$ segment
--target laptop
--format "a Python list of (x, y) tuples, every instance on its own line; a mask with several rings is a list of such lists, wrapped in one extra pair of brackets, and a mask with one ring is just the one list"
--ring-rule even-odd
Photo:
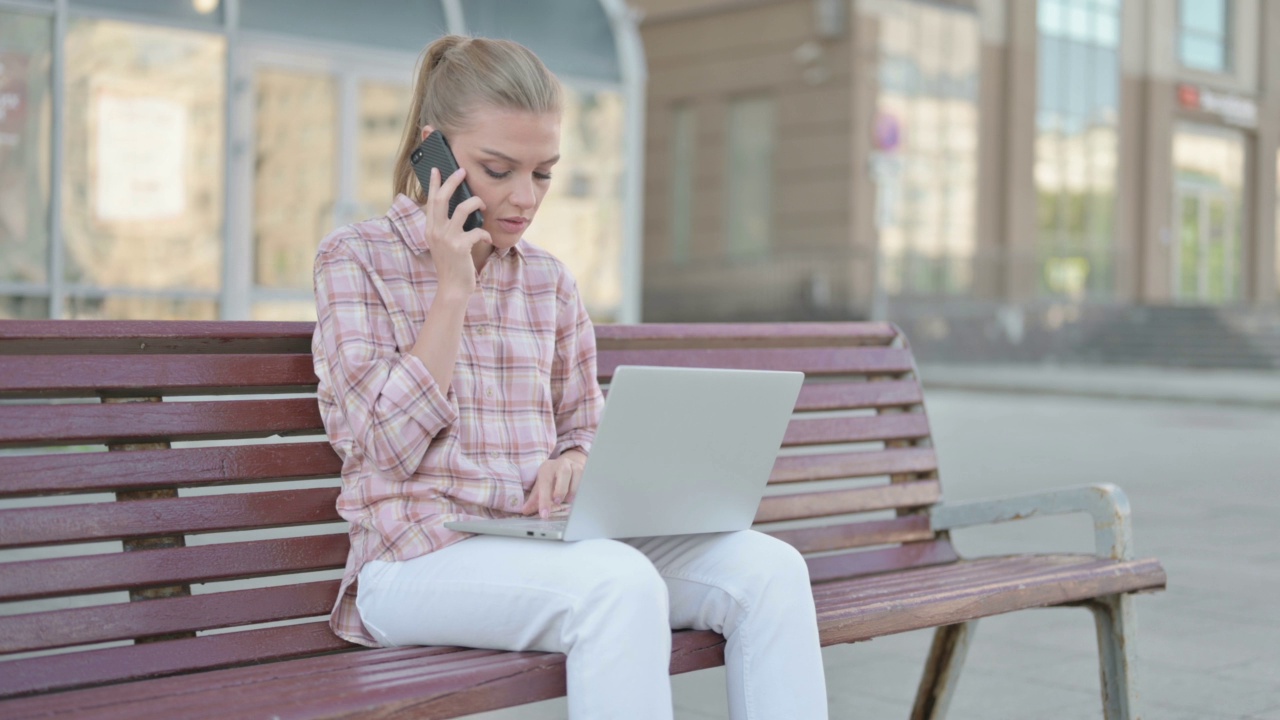
[(563, 541), (739, 531), (751, 527), (797, 399), (805, 374), (798, 372), (636, 366), (620, 366), (615, 371), (593, 446), (585, 466), (577, 495), (566, 517), (545, 519), (520, 517), (446, 522), (445, 527), (466, 532)]

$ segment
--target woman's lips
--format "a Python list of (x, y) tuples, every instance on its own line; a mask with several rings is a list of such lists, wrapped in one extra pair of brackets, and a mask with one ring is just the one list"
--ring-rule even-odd
[(528, 225), (529, 221), (524, 218), (502, 218), (497, 220), (502, 229), (508, 232), (518, 232), (522, 230)]

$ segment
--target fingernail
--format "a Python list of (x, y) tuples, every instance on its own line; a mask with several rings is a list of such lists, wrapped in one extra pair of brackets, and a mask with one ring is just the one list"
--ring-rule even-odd
[(542, 508), (539, 512), (541, 519), (549, 519), (549, 510), (546, 508)]

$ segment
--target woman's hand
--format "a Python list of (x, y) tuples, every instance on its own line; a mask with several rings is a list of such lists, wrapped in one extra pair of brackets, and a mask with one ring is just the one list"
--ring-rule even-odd
[(520, 512), (526, 516), (537, 511), (541, 518), (546, 519), (557, 507), (572, 501), (576, 494), (587, 456), (579, 450), (569, 449), (556, 458), (545, 461), (539, 468), (534, 485)]
[(479, 228), (463, 232), (464, 221), (473, 211), (487, 209), (482, 199), (474, 195), (458, 205), (450, 218), (448, 201), (465, 178), (466, 172), (462, 167), (442, 182), (438, 168), (432, 168), (427, 200), (423, 207), (426, 217), (426, 241), (435, 265), (440, 289), (467, 297), (473, 292), (476, 282), (476, 268), (471, 252), (474, 245), (479, 242), (492, 243), (489, 232)]

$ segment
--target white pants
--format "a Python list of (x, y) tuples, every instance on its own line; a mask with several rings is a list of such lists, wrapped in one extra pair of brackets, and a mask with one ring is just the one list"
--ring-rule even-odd
[(370, 562), (360, 572), (357, 604), (366, 629), (383, 645), (451, 645), (519, 651), (531, 650), (567, 653), (568, 712), (573, 720), (613, 718), (656, 720), (673, 717), (669, 670), (672, 628), (708, 629), (724, 634), (729, 708), (732, 720), (826, 719), (827, 701), (814, 604), (804, 559), (791, 545), (751, 530), (734, 533), (660, 537), (623, 541), (550, 542), (481, 535), (405, 562)]

